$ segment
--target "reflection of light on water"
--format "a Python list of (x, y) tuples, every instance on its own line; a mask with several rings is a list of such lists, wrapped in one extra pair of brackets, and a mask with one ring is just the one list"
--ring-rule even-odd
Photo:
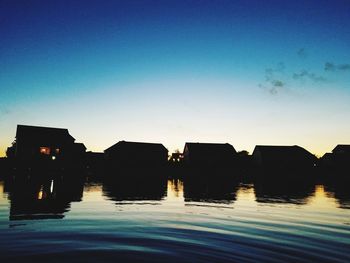
[(176, 202), (183, 203), (184, 201), (184, 186), (182, 181), (178, 179), (171, 179), (173, 180), (168, 180), (167, 185), (167, 195), (164, 201), (171, 202)]
[(85, 185), (84, 188), (84, 193), (83, 195), (84, 201), (103, 201), (107, 199), (103, 196), (103, 194), (102, 185)]
[(53, 188), (54, 182), (55, 181), (51, 180), (50, 191), (51, 194), (53, 192)]
[(0, 181), (0, 204), (2, 203), (6, 203), (7, 201), (7, 195), (8, 194), (4, 193), (4, 186), (2, 181)]
[(76, 211), (80, 216), (84, 215), (96, 217), (107, 216), (116, 211), (116, 207), (115, 203), (109, 200), (103, 193), (103, 188), (102, 184), (96, 184), (90, 185), (88, 184), (84, 186), (84, 190), (82, 200), (82, 202), (76, 202), (71, 204), (72, 210)]
[(234, 203), (234, 207), (237, 208), (248, 209), (252, 207), (254, 207), (254, 209), (257, 205), (255, 201), (255, 199), (256, 199), (253, 185), (247, 185), (245, 186), (241, 186), (237, 191), (236, 196), (236, 200)]
[(323, 185), (316, 185), (315, 188), (315, 192), (313, 197), (309, 198), (308, 204), (307, 205), (311, 207), (313, 209), (328, 209), (326, 210), (332, 209), (336, 209), (337, 205), (336, 200), (328, 195), (327, 194), (325, 190)]

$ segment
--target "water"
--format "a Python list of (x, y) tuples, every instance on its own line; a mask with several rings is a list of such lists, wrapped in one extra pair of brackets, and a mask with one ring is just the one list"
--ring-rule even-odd
[(128, 261), (175, 262), (350, 262), (350, 195), (346, 184), (321, 184), (316, 182), (305, 184), (282, 184), (227, 182), (220, 184), (172, 179), (155, 182), (144, 180), (132, 180), (128, 182), (102, 182), (89, 179), (78, 180), (58, 179), (53, 180), (19, 179), (0, 181), (0, 262), (124, 262)]

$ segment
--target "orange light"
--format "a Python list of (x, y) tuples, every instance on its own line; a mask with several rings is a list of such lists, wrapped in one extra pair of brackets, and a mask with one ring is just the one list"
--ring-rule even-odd
[(41, 154), (50, 155), (50, 148), (48, 147), (40, 147), (40, 152)]

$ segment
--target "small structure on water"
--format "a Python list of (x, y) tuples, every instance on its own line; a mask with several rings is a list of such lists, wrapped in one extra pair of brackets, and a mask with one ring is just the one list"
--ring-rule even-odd
[(212, 166), (231, 165), (235, 160), (237, 156), (237, 152), (231, 144), (225, 143), (192, 143), (186, 142), (183, 153), (185, 163), (192, 166)]
[(284, 169), (293, 170), (304, 168), (313, 168), (317, 162), (317, 158), (307, 150), (299, 146), (277, 146), (257, 145), (254, 150), (252, 156), (252, 160), (254, 165), (259, 168), (269, 169), (276, 170)]
[(162, 144), (158, 143), (130, 142), (125, 141), (119, 141), (119, 142), (110, 147), (104, 151), (106, 161), (107, 161), (110, 166), (125, 166), (123, 167), (139, 165), (146, 166), (159, 166), (167, 164), (168, 158), (168, 151)]
[(344, 170), (346, 168), (350, 168), (350, 145), (340, 144), (335, 147), (332, 151), (332, 153), (327, 153), (322, 156), (321, 161), (321, 165), (326, 168), (335, 168), (340, 170)]
[(338, 145), (333, 149), (332, 153), (334, 157), (333, 157), (335, 164), (335, 165), (342, 166), (350, 166), (350, 145), (346, 145), (342, 144), (343, 145)]
[(46, 167), (44, 168), (60, 167), (64, 167), (80, 165), (83, 163), (85, 156), (86, 148), (83, 143), (75, 143), (75, 138), (70, 135), (67, 129), (61, 128), (41, 127), (37, 126), (17, 125), (16, 138), (11, 147), (7, 148), (7, 157), (11, 160), (15, 160), (16, 166), (28, 168)]

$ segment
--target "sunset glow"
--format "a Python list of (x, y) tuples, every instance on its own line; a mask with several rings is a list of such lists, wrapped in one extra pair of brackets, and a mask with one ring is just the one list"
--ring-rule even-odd
[(0, 156), (4, 156), (6, 149), (14, 139), (17, 124), (68, 128), (73, 137), (86, 145), (88, 150), (102, 151), (120, 140), (161, 142), (171, 151), (181, 150), (187, 141), (231, 143), (236, 149), (252, 151), (256, 144), (299, 145), (318, 155), (331, 151), (338, 143), (349, 143), (350, 120), (350, 52), (349, 20), (350, 6), (347, 1), (272, 1), (264, 6), (258, 1), (217, 1), (108, 1), (98, 2), (62, 1), (6, 1), (1, 4), (0, 12), (1, 22), (0, 65), (2, 69), (0, 76)]

